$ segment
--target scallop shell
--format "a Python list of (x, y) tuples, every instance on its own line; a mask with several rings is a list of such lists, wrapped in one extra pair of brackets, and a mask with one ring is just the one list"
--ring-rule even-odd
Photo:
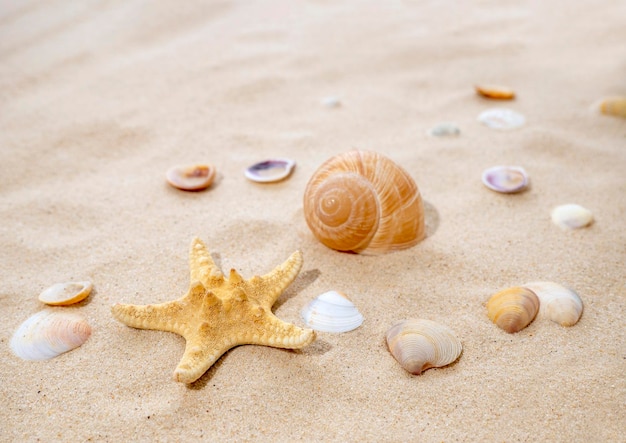
[(362, 315), (351, 301), (343, 293), (336, 291), (330, 291), (320, 295), (304, 307), (301, 312), (302, 317), (307, 325), (311, 328), (318, 331), (339, 333), (346, 332), (356, 329), (363, 323), (364, 319)]
[(577, 323), (583, 311), (583, 303), (577, 293), (570, 289), (553, 282), (534, 282), (523, 285), (527, 288), (534, 292), (540, 300), (540, 305), (538, 317), (542, 318), (546, 318), (563, 326), (571, 326)]
[(593, 222), (593, 215), (591, 211), (577, 204), (566, 204), (554, 208), (551, 213), (551, 219), (556, 225), (565, 230), (571, 230), (585, 227)]
[(196, 164), (192, 165), (180, 165), (170, 168), (166, 173), (166, 181), (172, 186), (178, 189), (188, 191), (197, 191), (205, 189), (213, 183), (216, 171), (214, 166), (206, 164)]
[(537, 314), (540, 305), (540, 301), (535, 293), (529, 289), (524, 287), (511, 287), (495, 294), (490, 299), (487, 304), (488, 316), (497, 326), (509, 333), (514, 333), (519, 331), (529, 325), (533, 320)]
[(495, 166), (484, 171), (482, 175), (482, 181), (485, 186), (494, 191), (502, 193), (515, 193), (524, 190), (528, 185), (528, 176), (526, 172), (522, 167), (514, 166)]
[(25, 360), (43, 360), (50, 359), (82, 345), (89, 337), (91, 333), (91, 327), (79, 314), (61, 312), (50, 310), (44, 310), (35, 314), (22, 323), (14, 334), (10, 342), (10, 347), (15, 354)]
[(510, 109), (504, 108), (491, 108), (478, 115), (478, 121), (487, 126), (493, 129), (504, 130), (516, 129), (524, 125), (526, 121), (523, 115)]
[(308, 182), (304, 195), (304, 213), (307, 224), (315, 236), (327, 247), (341, 251), (349, 251), (372, 255), (380, 254), (413, 246), (425, 237), (425, 232), (423, 203), (417, 186), (411, 177), (405, 170), (383, 155), (373, 152), (355, 150), (339, 155), (328, 160), (317, 170)]
[(267, 183), (281, 181), (291, 174), (295, 166), (295, 161), (290, 159), (280, 158), (278, 159), (272, 159), (257, 163), (247, 168), (244, 172), (244, 174), (249, 180), (260, 183)]
[(40, 301), (49, 305), (70, 305), (81, 301), (89, 295), (92, 289), (92, 283), (88, 281), (83, 281), (81, 282), (74, 282), (58, 283), (44, 290), (39, 296)]
[(387, 331), (386, 340), (390, 352), (403, 368), (412, 374), (418, 375), (429, 368), (446, 366), (457, 360), (462, 351), (462, 345), (451, 329), (434, 321), (419, 319), (409, 319), (398, 322)]
[(599, 109), (602, 114), (621, 117), (626, 118), (626, 97), (612, 97), (602, 100), (599, 104)]
[(487, 98), (505, 100), (512, 100), (515, 96), (515, 92), (510, 88), (505, 86), (497, 85), (476, 85), (475, 89), (477, 93)]

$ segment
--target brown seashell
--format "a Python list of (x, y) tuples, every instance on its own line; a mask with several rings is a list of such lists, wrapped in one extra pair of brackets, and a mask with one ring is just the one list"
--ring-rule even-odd
[(512, 100), (515, 96), (515, 92), (511, 89), (505, 86), (495, 85), (476, 85), (475, 89), (477, 93), (487, 98), (505, 100)]
[(187, 191), (197, 191), (205, 189), (213, 183), (216, 171), (214, 166), (206, 164), (195, 164), (197, 165), (175, 166), (166, 171), (166, 179), (169, 184), (175, 188)]
[(511, 287), (500, 292), (492, 296), (487, 303), (488, 317), (500, 328), (510, 333), (514, 333), (519, 331), (529, 325), (538, 313), (540, 303), (536, 294), (528, 288), (520, 287)]
[(599, 104), (599, 109), (602, 114), (621, 117), (626, 118), (626, 97), (610, 97), (602, 100)]
[(458, 359), (462, 350), (462, 345), (451, 329), (433, 321), (421, 319), (408, 319), (397, 323), (389, 329), (386, 335), (387, 344), (391, 353), (404, 369), (413, 374), (418, 375), (429, 368), (446, 366)]
[(425, 237), (424, 212), (422, 199), (416, 184), (407, 172), (387, 157), (374, 152), (354, 150), (329, 159), (314, 173), (307, 185), (304, 195), (304, 213), (307, 224), (313, 233), (323, 244), (332, 249), (374, 255), (407, 248), (415, 245)]

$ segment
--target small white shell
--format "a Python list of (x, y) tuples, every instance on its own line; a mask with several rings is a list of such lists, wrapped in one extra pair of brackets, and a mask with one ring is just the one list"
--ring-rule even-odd
[(262, 183), (276, 182), (284, 179), (290, 175), (296, 165), (294, 160), (282, 158), (276, 158), (257, 163), (249, 167), (244, 171), (244, 175), (251, 181)]
[(413, 374), (418, 375), (423, 371), (433, 367), (440, 367), (448, 365), (457, 360), (462, 351), (462, 345), (451, 329), (434, 321), (419, 319), (408, 319), (397, 323), (389, 329), (386, 335), (387, 344), (390, 352), (404, 369)]
[(593, 214), (588, 209), (576, 204), (564, 204), (566, 205), (557, 206), (551, 213), (551, 218), (554, 223), (561, 228), (567, 230), (571, 230), (581, 228), (587, 226), (593, 222)]
[(534, 282), (523, 285), (536, 294), (540, 301), (538, 317), (542, 318), (546, 318), (563, 326), (571, 326), (577, 323), (583, 311), (583, 303), (577, 293), (570, 289), (553, 282)]
[(436, 137), (454, 137), (460, 135), (460, 130), (455, 123), (447, 122), (442, 122), (433, 127), (429, 132), (429, 135)]
[(89, 295), (92, 289), (92, 283), (88, 281), (83, 281), (81, 282), (74, 282), (58, 283), (44, 290), (39, 296), (40, 301), (49, 305), (70, 305), (81, 301)]
[(526, 121), (525, 117), (521, 114), (508, 108), (492, 108), (482, 112), (478, 117), (478, 121), (490, 128), (500, 130), (508, 130), (518, 128), (524, 125)]
[(302, 318), (309, 327), (317, 331), (339, 333), (353, 330), (359, 327), (363, 323), (364, 319), (362, 315), (351, 301), (343, 293), (336, 291), (330, 291), (320, 295), (304, 307), (301, 311)]
[(22, 323), (14, 334), (10, 342), (10, 347), (15, 354), (25, 360), (44, 360), (52, 358), (71, 350), (83, 344), (89, 337), (91, 333), (91, 326), (79, 315), (73, 313), (44, 310), (35, 314)]
[(324, 98), (321, 100), (322, 107), (323, 106), (327, 108), (337, 108), (341, 107), (341, 102), (339, 98), (333, 96), (329, 96)]
[(179, 165), (171, 167), (166, 173), (166, 181), (172, 186), (178, 189), (186, 191), (199, 191), (207, 188), (213, 183), (216, 173), (216, 169), (213, 165), (207, 164), (194, 164), (192, 165)]
[(495, 166), (484, 171), (482, 175), (482, 181), (485, 186), (494, 191), (502, 193), (515, 193), (524, 190), (528, 185), (528, 176), (526, 172), (522, 167), (514, 166)]

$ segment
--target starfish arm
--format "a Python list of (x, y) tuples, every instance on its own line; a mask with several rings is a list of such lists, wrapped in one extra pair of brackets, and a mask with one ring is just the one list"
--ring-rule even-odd
[(255, 335), (246, 342), (246, 343), (288, 349), (300, 349), (308, 345), (315, 340), (316, 336), (315, 330), (308, 329), (304, 329), (283, 321), (272, 314), (265, 314), (260, 333)]
[(157, 304), (143, 305), (121, 304), (117, 303), (111, 307), (113, 316), (119, 321), (131, 327), (142, 329), (160, 330), (177, 333), (181, 335), (184, 325), (184, 316), (185, 307), (181, 300), (176, 300), (172, 302)]
[(210, 255), (205, 244), (197, 237), (192, 240), (189, 253), (190, 277), (191, 282), (200, 281), (205, 287), (209, 288), (217, 286), (224, 281), (224, 276), (222, 272), (217, 266)]
[(207, 333), (202, 333), (202, 329), (208, 329), (206, 322), (199, 330), (198, 334), (187, 340), (184, 354), (182, 358), (174, 372), (173, 377), (175, 381), (189, 384), (194, 382), (199, 378), (227, 351), (237, 345), (227, 341), (207, 341)]
[(303, 264), (303, 259), (301, 251), (296, 251), (283, 263), (267, 274), (260, 277), (256, 276), (246, 282), (247, 289), (261, 305), (269, 309), (275, 302), (283, 291), (291, 284), (298, 274)]

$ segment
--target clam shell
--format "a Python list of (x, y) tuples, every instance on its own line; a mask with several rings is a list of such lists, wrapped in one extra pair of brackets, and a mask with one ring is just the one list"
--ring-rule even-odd
[(364, 319), (362, 315), (353, 303), (349, 300), (345, 294), (337, 291), (330, 291), (320, 295), (309, 303), (301, 311), (301, 315), (308, 327), (318, 331), (339, 333), (351, 331), (357, 328), (363, 323)]
[(566, 205), (561, 205), (554, 208), (551, 213), (551, 218), (554, 224), (565, 230), (571, 230), (585, 227), (593, 222), (593, 215), (591, 211), (577, 204), (564, 204)]
[(522, 167), (514, 166), (495, 166), (484, 171), (482, 175), (482, 181), (485, 186), (494, 191), (502, 193), (514, 193), (519, 192), (527, 188), (529, 182), (527, 173)]
[(244, 172), (245, 177), (252, 181), (262, 183), (276, 182), (284, 179), (291, 174), (295, 166), (295, 161), (283, 158), (276, 158), (257, 163), (247, 168)]
[(583, 303), (577, 293), (570, 289), (554, 282), (533, 282), (523, 285), (527, 288), (534, 292), (540, 300), (540, 305), (538, 317), (542, 318), (546, 318), (563, 326), (571, 326), (577, 323), (582, 314), (583, 308)]
[(192, 165), (178, 165), (171, 168), (166, 172), (166, 181), (172, 186), (178, 189), (188, 191), (197, 191), (205, 189), (213, 183), (216, 171), (214, 165), (202, 164), (196, 164)]
[(462, 345), (452, 330), (445, 326), (433, 321), (422, 319), (407, 319), (397, 323), (387, 331), (386, 340), (390, 352), (403, 368), (412, 374), (418, 375), (429, 368), (446, 366), (457, 360), (462, 351)]
[(424, 211), (423, 204), (418, 188), (411, 176), (393, 161), (378, 153), (366, 151), (350, 151), (327, 160), (313, 175), (307, 185), (304, 195), (304, 213), (307, 224), (315, 236), (327, 247), (341, 251), (349, 251), (372, 255), (380, 254), (413, 246), (425, 237)]
[(495, 294), (490, 298), (487, 304), (488, 315), (491, 321), (506, 332), (513, 333), (517, 332), (529, 325), (533, 320), (537, 314), (540, 305), (540, 301), (535, 293), (529, 289), (524, 287), (511, 287)]
[(500, 130), (507, 130), (519, 128), (525, 124), (526, 120), (522, 114), (507, 108), (493, 108), (483, 111), (478, 117), (478, 121), (490, 128)]
[(602, 114), (621, 117), (626, 118), (626, 97), (610, 97), (602, 100), (599, 104), (599, 109)]
[(455, 123), (447, 122), (443, 122), (438, 124), (429, 131), (429, 135), (436, 137), (454, 137), (460, 135), (460, 130)]
[(497, 85), (476, 85), (475, 88), (476, 92), (484, 97), (494, 99), (507, 100), (512, 100), (515, 96), (515, 92), (510, 88), (505, 86)]
[(81, 282), (74, 282), (58, 283), (44, 290), (39, 296), (40, 301), (49, 305), (70, 305), (81, 301), (89, 295), (92, 289), (92, 283), (88, 281), (83, 281)]
[(10, 347), (15, 354), (25, 360), (44, 360), (52, 358), (71, 350), (83, 344), (89, 337), (91, 333), (91, 326), (78, 314), (48, 310), (44, 310), (35, 314), (22, 323), (15, 332), (10, 342)]

